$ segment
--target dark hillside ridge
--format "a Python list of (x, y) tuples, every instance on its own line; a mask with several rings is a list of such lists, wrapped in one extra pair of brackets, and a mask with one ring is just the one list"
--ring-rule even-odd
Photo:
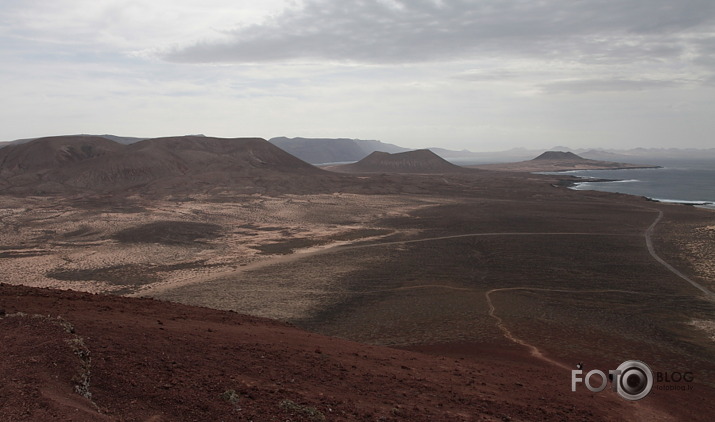
[(224, 189), (246, 192), (263, 192), (267, 189), (311, 189), (310, 183), (300, 182), (301, 177), (313, 178), (317, 183), (336, 176), (315, 167), (291, 155), (263, 139), (257, 138), (238, 138), (230, 139), (190, 136), (149, 139), (128, 145), (123, 145), (101, 137), (79, 136), (66, 136), (39, 139), (23, 144), (9, 146), (0, 150), (0, 193), (65, 193), (89, 191), (98, 192), (112, 192), (129, 189), (162, 193), (200, 192), (209, 189)]
[(228, 139), (197, 136), (156, 138), (138, 142), (127, 147), (126, 151), (133, 155), (149, 155), (165, 157), (171, 156), (180, 161), (187, 167), (186, 171), (206, 171), (202, 166), (209, 165), (213, 166), (213, 171), (221, 169), (228, 170), (247, 170), (253, 168), (269, 168), (279, 171), (304, 171), (316, 173), (320, 171), (317, 168), (291, 155), (261, 138), (240, 138)]
[(61, 136), (44, 138), (21, 144), (13, 145), (0, 149), (0, 176), (12, 175), (29, 172), (40, 172), (74, 164), (87, 160), (118, 152), (122, 149), (121, 145), (102, 137), (90, 136)]
[[(151, 138), (141, 137), (127, 137), (108, 134), (99, 135), (81, 134), (77, 134), (75, 135), (61, 135), (51, 136), (54, 138), (65, 138), (72, 137), (79, 138), (83, 137), (88, 138), (102, 138), (122, 144), (127, 145)], [(11, 141), (0, 142), (0, 149), (8, 146), (24, 144), (39, 139), (50, 138), (48, 137), (38, 137), (36, 138), (28, 138), (18, 139)]]

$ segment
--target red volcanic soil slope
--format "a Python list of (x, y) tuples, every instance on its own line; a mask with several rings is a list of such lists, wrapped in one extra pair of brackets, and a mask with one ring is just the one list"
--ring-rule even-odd
[(437, 155), (428, 149), (418, 150), (392, 154), (384, 152), (376, 151), (356, 163), (350, 164), (325, 167), (332, 171), (355, 173), (373, 173), (377, 172), (392, 173), (421, 173), (425, 174), (436, 173), (444, 173), (467, 172), (471, 171), (450, 163)]
[(512, 350), (507, 354), (497, 347), (482, 350), (480, 359), (449, 358), (368, 345), (312, 334), (282, 323), (227, 312), (144, 299), (133, 299), (0, 284), (0, 329), (2, 358), (0, 362), (0, 421), (198, 421), (239, 420), (270, 421), (365, 421), (578, 420), (658, 420), (660, 414), (643, 403), (629, 403), (610, 393), (592, 394), (581, 391), (563, 394), (570, 375)]

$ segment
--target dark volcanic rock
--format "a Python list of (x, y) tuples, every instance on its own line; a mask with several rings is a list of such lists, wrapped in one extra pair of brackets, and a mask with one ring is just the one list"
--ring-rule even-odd
[(124, 229), (114, 234), (113, 238), (121, 242), (130, 243), (159, 243), (171, 245), (180, 244), (191, 244), (200, 239), (208, 239), (218, 237), (220, 233), (221, 226), (214, 224), (180, 221), (156, 221), (139, 226)]

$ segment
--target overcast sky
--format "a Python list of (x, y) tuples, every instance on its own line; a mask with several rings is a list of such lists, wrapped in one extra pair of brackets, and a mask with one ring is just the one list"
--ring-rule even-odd
[(343, 137), (380, 140), (408, 147), (440, 147), (478, 151), (501, 150), (515, 147), (546, 148), (558, 145), (573, 147), (715, 147), (715, 0), (259, 0), (0, 0), (0, 140), (63, 134), (85, 133), (148, 137), (198, 133), (222, 137)]

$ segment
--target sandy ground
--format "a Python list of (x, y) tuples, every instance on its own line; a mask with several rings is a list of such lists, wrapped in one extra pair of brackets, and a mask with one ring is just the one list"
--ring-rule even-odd
[[(0, 220), (3, 242), (0, 251), (0, 258), (0, 270), (4, 282), (39, 287), (55, 287), (91, 292), (139, 294), (214, 278), (234, 271), (243, 266), (248, 270), (260, 267), (259, 262), (273, 259), (277, 263), (293, 252), (306, 253), (355, 241), (389, 235), (393, 230), (380, 230), (372, 225), (379, 219), (402, 216), (410, 211), (436, 202), (427, 198), (418, 199), (394, 196), (365, 196), (346, 194), (277, 197), (247, 197), (233, 203), (204, 202), (202, 197), (190, 202), (154, 202), (132, 209), (87, 210), (68, 202), (50, 203), (42, 197), (19, 202), (13, 208), (9, 202), (0, 211)], [(121, 241), (113, 237), (124, 230), (149, 224), (153, 222), (176, 222), (181, 236), (181, 223), (206, 223), (220, 226), (220, 233), (205, 238), (199, 232), (185, 241), (167, 241), (161, 237)]]
[(660, 229), (660, 238), (663, 250), (671, 254), (671, 258), (711, 290), (715, 291), (715, 226), (709, 224), (715, 216), (715, 211), (703, 210), (699, 219), (674, 219), (665, 222)]
[(683, 246), (690, 258), (690, 262), (695, 268), (697, 272), (703, 275), (703, 278), (715, 280), (715, 226), (709, 226), (705, 227), (694, 227), (691, 232), (684, 235), (689, 239), (683, 242)]

